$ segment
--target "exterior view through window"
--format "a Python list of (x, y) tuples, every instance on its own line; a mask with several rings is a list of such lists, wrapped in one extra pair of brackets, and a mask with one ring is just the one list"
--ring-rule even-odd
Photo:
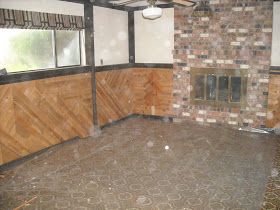
[(57, 59), (57, 63), (59, 67), (63, 66), (80, 65), (80, 47), (79, 32), (77, 31), (56, 31), (56, 41)]
[(64, 66), (80, 65), (80, 54), (79, 31), (57, 31), (47, 30), (15, 29), (1, 29), (0, 32), (1, 45), (0, 56), (0, 69), (6, 68), (8, 72), (16, 72), (40, 69), (54, 68)]

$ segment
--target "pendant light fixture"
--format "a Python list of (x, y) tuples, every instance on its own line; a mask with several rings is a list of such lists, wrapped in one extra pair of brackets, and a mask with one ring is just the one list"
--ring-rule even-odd
[(156, 6), (155, 4), (156, 0), (150, 0), (148, 1), (149, 5), (147, 8), (142, 11), (142, 14), (145, 19), (154, 20), (161, 17), (162, 15), (162, 9), (157, 7)]

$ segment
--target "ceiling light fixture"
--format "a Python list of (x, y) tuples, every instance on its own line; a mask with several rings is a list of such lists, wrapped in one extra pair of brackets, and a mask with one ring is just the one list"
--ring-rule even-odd
[(146, 19), (153, 20), (161, 17), (162, 15), (162, 9), (157, 7), (156, 6), (155, 4), (157, 0), (148, 0), (149, 5), (146, 9), (145, 8), (142, 12), (143, 17)]
[(151, 6), (150, 6), (142, 11), (142, 14), (145, 19), (148, 19), (153, 20), (161, 17), (162, 15), (162, 9), (157, 7), (153, 5)]

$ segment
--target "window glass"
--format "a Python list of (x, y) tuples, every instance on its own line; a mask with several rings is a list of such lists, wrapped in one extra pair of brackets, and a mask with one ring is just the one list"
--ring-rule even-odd
[(228, 101), (228, 91), (229, 77), (225, 76), (221, 76), (220, 78), (219, 76), (219, 92), (218, 97), (219, 101)]
[(209, 100), (216, 100), (216, 83), (217, 81), (216, 76), (212, 75), (207, 75), (206, 94), (206, 99)]
[(16, 72), (30, 70), (48, 68), (54, 68), (55, 66), (53, 51), (52, 31), (48, 30), (42, 30), (20, 29), (1, 29), (0, 32), (1, 47), (0, 50), (0, 69), (6, 68), (8, 72)]
[(231, 80), (231, 101), (234, 102), (240, 102), (241, 98), (241, 77), (232, 77)]
[(203, 75), (197, 75), (195, 78), (195, 98), (198, 99), (204, 99), (204, 95), (205, 81), (205, 76)]
[(57, 63), (59, 67), (63, 66), (80, 65), (80, 49), (79, 36), (79, 32), (77, 31), (56, 31), (56, 41), (57, 59)]

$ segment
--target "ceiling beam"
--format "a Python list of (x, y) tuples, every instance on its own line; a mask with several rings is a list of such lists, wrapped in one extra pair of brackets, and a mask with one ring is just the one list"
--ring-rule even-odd
[[(113, 9), (130, 12), (133, 11), (143, 10), (143, 9), (147, 8), (147, 6), (143, 6), (131, 7), (124, 5), (119, 6), (115, 5), (115, 6), (108, 1), (100, 0), (60, 0), (63, 1), (77, 3), (84, 4), (86, 3), (94, 5), (92, 6), (97, 6), (106, 8)], [(172, 8), (174, 7), (173, 3), (168, 3), (170, 4), (158, 4), (157, 7), (162, 8)]]
[(125, 11), (131, 11), (131, 7), (128, 7), (124, 5), (122, 6), (112, 6), (114, 5), (108, 2), (110, 1), (98, 0), (61, 0), (59, 1), (63, 1), (82, 4), (88, 3), (86, 4), (93, 4), (91, 5), (96, 6), (103, 7), (113, 9)]
[[(156, 6), (160, 8), (164, 8), (162, 9), (167, 8), (173, 8), (174, 6), (174, 4), (172, 3), (168, 3), (170, 4), (157, 4)], [(130, 11), (137, 11), (141, 10), (146, 9), (148, 5), (147, 6), (143, 6), (133, 7), (129, 7)]]
[(61, 0), (59, 1), (64, 1), (68, 2), (77, 3), (84, 4), (85, 0)]

